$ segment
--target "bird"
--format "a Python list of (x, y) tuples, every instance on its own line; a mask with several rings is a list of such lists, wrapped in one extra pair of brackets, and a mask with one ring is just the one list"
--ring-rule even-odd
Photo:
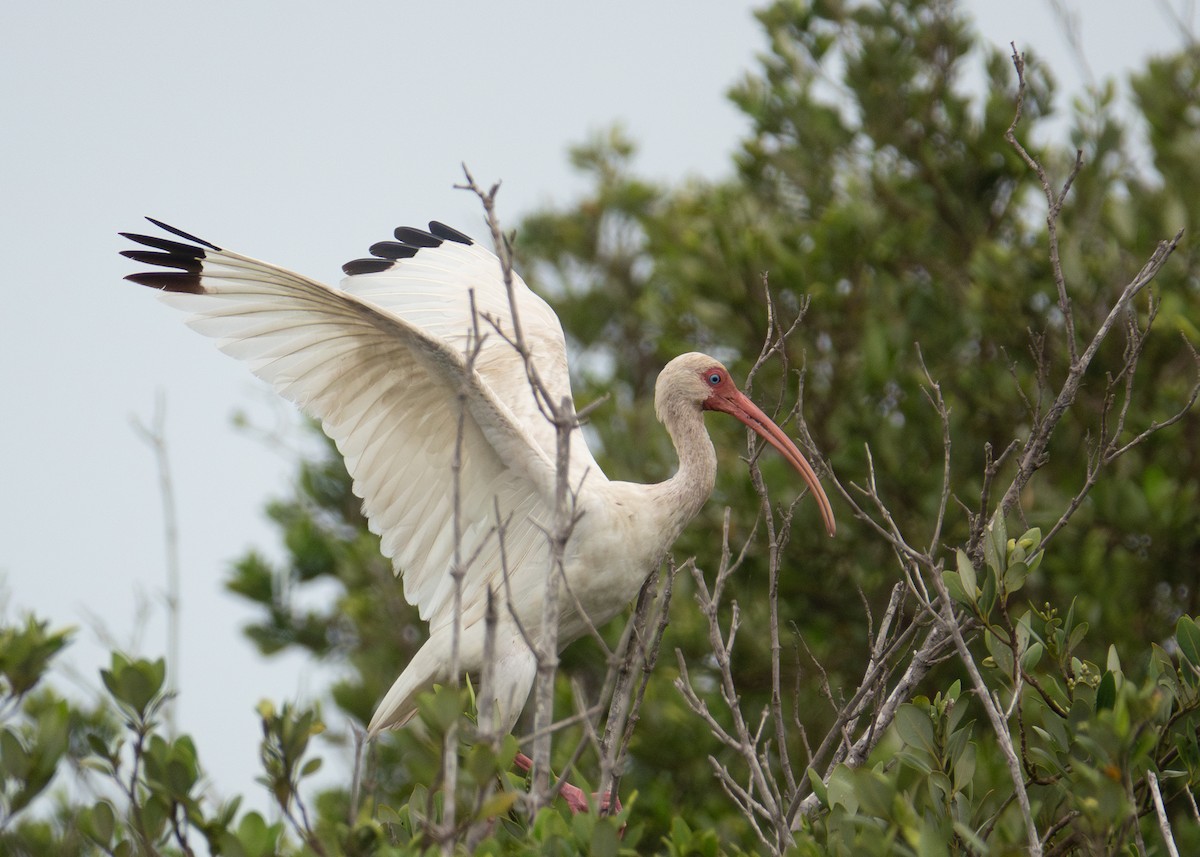
[[(513, 273), (508, 284), (498, 256), (465, 234), (434, 220), (427, 228), (401, 227), (344, 267), (339, 288), (219, 246), (149, 217), (166, 236), (119, 232), (136, 246), (121, 255), (153, 270), (130, 274), (124, 279), (156, 290), (162, 301), (188, 314), (187, 323), (320, 423), (343, 457), (367, 521), (430, 634), (382, 699), (366, 729), (370, 738), (407, 723), (417, 711), (417, 696), (451, 677), (456, 621), (460, 672), (475, 673), (483, 666), (488, 598), (508, 603), (494, 627), (493, 691), (498, 730), (512, 731), (534, 685), (540, 644), (556, 489), (556, 429), (547, 418), (545, 396), (572, 404), (565, 336), (556, 312)], [(724, 364), (694, 351), (671, 359), (656, 380), (654, 406), (679, 455), (676, 473), (657, 485), (609, 480), (595, 461), (578, 424), (571, 429), (567, 470), (577, 521), (566, 545), (557, 642), (560, 649), (624, 610), (713, 491), (718, 457), (703, 420), (706, 410), (728, 413), (757, 433), (796, 469), (817, 503), (828, 535), (836, 534), (832, 508), (812, 466), (784, 431), (737, 387)], [(523, 342), (543, 387), (539, 393), (514, 342)], [(457, 600), (453, 576), (457, 532), (459, 558), (466, 558)]]

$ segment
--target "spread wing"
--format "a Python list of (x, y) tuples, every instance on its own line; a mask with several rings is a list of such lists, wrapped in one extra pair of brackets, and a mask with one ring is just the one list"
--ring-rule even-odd
[[(453, 461), (462, 411), (462, 453), (459, 486), (460, 557), (472, 559), (463, 581), (463, 621), (468, 624), (482, 615), (488, 590), (505, 591), (496, 510), (505, 524), (503, 548), (514, 600), (539, 592), (549, 559), (545, 537), (537, 525), (551, 522), (554, 478), (554, 432), (538, 409), (519, 357), (497, 334), (487, 338), (472, 368), (466, 362), (467, 331), (473, 328), (468, 289), (474, 289), (476, 305), (511, 330), (512, 321), (497, 258), (455, 231), (436, 223), (428, 231), (397, 230), (397, 240), (371, 249), (392, 255), (349, 263), (343, 291), (286, 270), (227, 250), (152, 220), (182, 241), (123, 232), (123, 236), (152, 250), (126, 250), (123, 256), (169, 270), (131, 275), (126, 279), (161, 290), (164, 301), (192, 314), (187, 322), (320, 422), (343, 455), (370, 526), (403, 581), (405, 595), (435, 631), (452, 620), (455, 531)], [(554, 396), (570, 395), (561, 327), (550, 308), (517, 280), (518, 306), (540, 373)], [(578, 431), (573, 439), (572, 480), (594, 465)]]
[[(471, 344), (470, 333), (477, 328), (481, 343), (473, 365), (490, 390), (510, 407), (515, 418), (552, 460), (555, 456), (556, 434), (528, 379), (524, 363), (513, 346), (514, 328), (510, 301), (498, 257), (463, 234), (434, 221), (428, 232), (404, 226), (394, 230), (395, 241), (382, 241), (371, 246), (372, 258), (352, 260), (342, 267), (347, 276), (340, 284), (343, 290), (396, 315), (464, 355)], [(564, 333), (555, 311), (513, 273), (513, 294), (523, 338), (535, 359), (539, 376), (556, 403), (571, 392)], [(571, 471), (576, 478), (598, 468), (578, 430), (570, 441)]]

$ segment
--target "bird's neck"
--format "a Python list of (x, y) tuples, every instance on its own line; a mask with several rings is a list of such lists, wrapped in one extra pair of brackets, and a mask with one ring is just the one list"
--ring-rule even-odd
[(700, 510), (711, 494), (714, 487), (717, 461), (714, 447), (705, 427), (702, 411), (687, 408), (679, 413), (665, 413), (664, 424), (673, 441), (679, 461), (678, 470), (672, 477), (656, 486), (657, 509), (669, 542), (673, 542)]

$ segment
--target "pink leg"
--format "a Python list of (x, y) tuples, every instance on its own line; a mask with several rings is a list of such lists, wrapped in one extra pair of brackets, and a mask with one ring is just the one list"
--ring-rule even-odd
[[(587, 795), (578, 787), (565, 782), (559, 792), (573, 813), (585, 813), (589, 811), (589, 803)], [(592, 795), (599, 803), (602, 814), (620, 813), (622, 807), (618, 798), (615, 808), (610, 812), (610, 794), (606, 793), (602, 795)], [(518, 753), (514, 760), (514, 765), (527, 775), (532, 768), (532, 759), (523, 753)]]

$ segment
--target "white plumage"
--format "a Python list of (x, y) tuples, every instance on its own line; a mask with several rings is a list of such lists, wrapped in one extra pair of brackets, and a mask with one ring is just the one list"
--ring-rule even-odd
[[(512, 605), (527, 633), (539, 639), (549, 550), (544, 532), (554, 520), (555, 432), (536, 400), (521, 358), (500, 333), (512, 337), (513, 320), (497, 257), (460, 233), (434, 222), (428, 231), (398, 228), (395, 241), (372, 246), (376, 258), (351, 261), (339, 290), (267, 263), (226, 250), (152, 220), (184, 241), (122, 233), (152, 250), (124, 250), (126, 257), (173, 270), (131, 275), (128, 279), (160, 289), (164, 301), (190, 314), (188, 322), (319, 421), (342, 453), (370, 526), (403, 582), (404, 594), (430, 625), (430, 638), (399, 677), (371, 719), (369, 734), (403, 723), (415, 713), (415, 695), (447, 676), (454, 616), (452, 565), (455, 551), (452, 466), (461, 400), (465, 406), (460, 477), (460, 557), (472, 559), (463, 579), (460, 654), (463, 671), (477, 671), (482, 661), (484, 616), (489, 590)], [(586, 631), (587, 623), (572, 606), (577, 599), (596, 626), (623, 609), (712, 490), (716, 456), (703, 426), (702, 409), (726, 410), (756, 430), (793, 462), (819, 500), (827, 528), (833, 533), (832, 512), (814, 474), (790, 440), (733, 386), (722, 366), (710, 357), (690, 353), (671, 362), (658, 380), (655, 405), (680, 454), (680, 471), (659, 486), (608, 481), (595, 463), (578, 428), (571, 439), (570, 479), (583, 514), (568, 547), (565, 581), (572, 595), (563, 601), (558, 643), (563, 646)], [(565, 342), (557, 317), (547, 304), (515, 277), (515, 294), (520, 324), (540, 375), (555, 401), (570, 394)], [(503, 728), (511, 728), (531, 689), (537, 661), (503, 608), (497, 642), (497, 701)], [(472, 371), (465, 356), (475, 331), (484, 334)], [(497, 532), (497, 511), (505, 523), (502, 547)]]

